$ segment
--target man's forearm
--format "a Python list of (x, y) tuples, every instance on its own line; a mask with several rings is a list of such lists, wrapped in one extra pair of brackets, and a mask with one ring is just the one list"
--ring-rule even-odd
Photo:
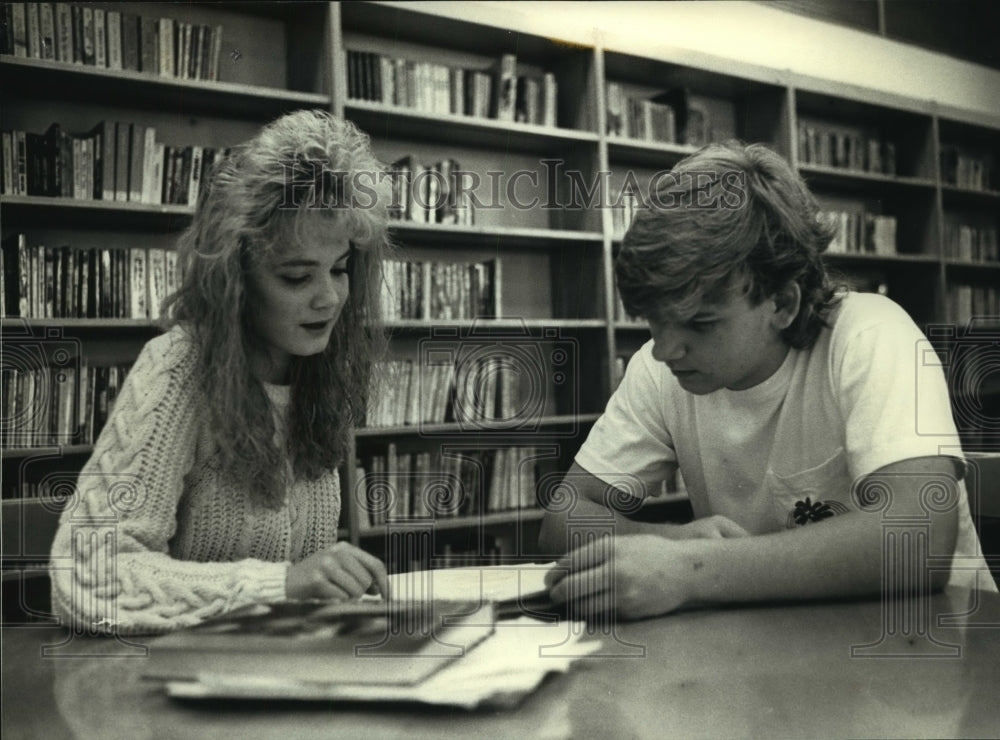
[[(695, 602), (706, 604), (766, 600), (801, 599), (867, 595), (879, 592), (883, 582), (883, 562), (888, 556), (905, 557), (906, 553), (888, 553), (885, 548), (902, 548), (914, 544), (884, 537), (884, 521), (878, 513), (854, 512), (801, 528), (764, 535), (731, 539), (704, 539), (690, 541), (684, 551), (685, 566), (691, 570)], [(931, 573), (916, 572), (916, 577), (927, 578), (929, 587), (938, 588), (947, 580), (947, 572), (935, 571)], [(938, 522), (935, 526), (948, 527), (949, 522)], [(926, 547), (933, 552), (933, 539)]]

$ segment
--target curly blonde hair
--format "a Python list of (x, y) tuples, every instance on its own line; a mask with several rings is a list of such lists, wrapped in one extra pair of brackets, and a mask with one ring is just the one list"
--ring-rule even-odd
[[(265, 506), (281, 506), (290, 478), (316, 479), (342, 462), (349, 448), (349, 429), (363, 419), (374, 362), (384, 353), (386, 337), (379, 327), (379, 290), (382, 259), (389, 246), (387, 231), (390, 190), (383, 165), (373, 156), (368, 136), (351, 124), (324, 111), (302, 110), (284, 116), (265, 126), (255, 138), (235, 148), (217, 164), (201, 190), (194, 220), (178, 241), (178, 260), (183, 276), (180, 288), (164, 302), (165, 327), (183, 324), (199, 349), (196, 379), (205, 391), (212, 432), (225, 468)], [(253, 298), (249, 270), (280, 246), (276, 237), (285, 219), (314, 218), (318, 216), (345, 224), (351, 239), (348, 298), (324, 353), (291, 359), (291, 398), (286, 450), (276, 449), (271, 409), (262, 384), (250, 370), (255, 341), (250, 304)]]

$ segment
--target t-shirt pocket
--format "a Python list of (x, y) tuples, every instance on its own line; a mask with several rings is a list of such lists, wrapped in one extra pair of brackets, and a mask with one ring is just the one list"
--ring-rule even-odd
[(846, 453), (839, 446), (832, 456), (817, 466), (787, 475), (780, 475), (769, 469), (765, 477), (765, 487), (772, 499), (774, 513), (779, 527), (792, 528), (820, 521), (849, 511), (851, 482), (848, 474)]

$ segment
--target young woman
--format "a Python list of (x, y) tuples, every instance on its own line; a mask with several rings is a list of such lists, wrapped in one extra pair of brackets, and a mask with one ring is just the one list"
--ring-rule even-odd
[(365, 136), (351, 124), (320, 111), (298, 111), (273, 122), (221, 161), (201, 194), (194, 220), (177, 245), (183, 283), (167, 301), (168, 331), (147, 344), (135, 362), (61, 520), (51, 556), (53, 608), (78, 629), (106, 629), (122, 633), (165, 631), (247, 604), (301, 598), (350, 599), (370, 590), (387, 591), (386, 569), (378, 559), (336, 538), (342, 500), (337, 469), (346, 452), (349, 431), (364, 411), (373, 359), (382, 351), (382, 333), (369, 329), (377, 319), (381, 256), (385, 248), (389, 189)]

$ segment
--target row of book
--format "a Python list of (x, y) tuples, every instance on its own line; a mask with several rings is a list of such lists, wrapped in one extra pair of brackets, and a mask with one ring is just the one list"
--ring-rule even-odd
[(864, 172), (892, 175), (897, 174), (896, 149), (895, 143), (876, 134), (844, 130), (831, 126), (824, 126), (800, 122), (798, 128), (798, 154), (800, 164), (826, 166)]
[(997, 229), (993, 227), (976, 227), (968, 225), (950, 223), (945, 226), (944, 254), (947, 258), (977, 262), (1000, 262), (1000, 252), (998, 246)]
[(606, 120), (606, 133), (611, 136), (666, 143), (678, 143), (693, 146), (702, 146), (711, 140), (710, 118), (706, 108), (690, 100), (688, 91), (682, 87), (673, 89), (650, 98), (628, 96), (620, 83), (608, 82), (606, 86), (607, 113)]
[(14, 2), (3, 4), (4, 32), (0, 37), (4, 53), (20, 57), (91, 66), (113, 70), (128, 70), (153, 74), (163, 77), (186, 79), (217, 80), (223, 27), (189, 23), (169, 18), (135, 14), (93, 6), (87, 3)]
[(462, 115), (556, 127), (558, 87), (556, 76), (549, 71), (539, 75), (518, 75), (516, 54), (503, 54), (493, 70), (470, 69), (388, 56), (369, 51), (347, 50), (348, 98), (378, 102), (416, 109), (427, 113)]
[(44, 134), (13, 130), (2, 131), (3, 177), (0, 192), (12, 195), (34, 195), (137, 203), (195, 205), (203, 182), (217, 159), (225, 156), (226, 150), (200, 146), (169, 146), (157, 141), (156, 127), (121, 121), (102, 121), (85, 134), (71, 134), (54, 122)]
[(461, 263), (451, 262), (386, 260), (383, 264), (384, 277), (381, 294), (383, 318), (387, 320), (412, 319), (449, 319), (495, 318), (500, 315), (500, 287), (501, 271), (499, 258), (479, 262)]
[(360, 501), (361, 522), (373, 527), (414, 518), (444, 518), (538, 508), (536, 489), (538, 454), (534, 447), (505, 447), (481, 450), (400, 452), (394, 443), (389, 443), (385, 454), (373, 455), (356, 468), (357, 491), (365, 493), (353, 500)]
[[(3, 396), (4, 423), (0, 435), (0, 444), (4, 449), (31, 448), (44, 446), (93, 444), (105, 424), (131, 365), (103, 366), (89, 366), (83, 357), (71, 357), (60, 366), (43, 366), (44, 359), (35, 351), (38, 347), (7, 347), (8, 357), (0, 373)], [(17, 360), (24, 360), (23, 367), (16, 367)]]
[(940, 157), (941, 165), (941, 176), (944, 183), (967, 189), (978, 190), (995, 190), (1000, 189), (992, 153), (984, 151), (973, 152), (956, 146), (944, 145), (941, 149)]
[(13, 234), (3, 241), (0, 265), (0, 304), (4, 317), (47, 318), (118, 318), (159, 319), (162, 300), (177, 289), (180, 277), (176, 251), (159, 248), (90, 248), (28, 246), (25, 234)]
[(458, 162), (453, 159), (445, 159), (429, 165), (421, 164), (410, 154), (394, 162), (390, 167), (391, 180), (394, 189), (390, 211), (390, 218), (421, 223), (436, 223), (469, 226), (475, 224), (475, 211), (473, 199), (459, 180), (463, 176)]
[(973, 317), (987, 317), (995, 321), (1000, 315), (1000, 289), (990, 286), (964, 284), (953, 286), (948, 292), (948, 312), (957, 324), (966, 325)]
[(827, 250), (830, 254), (872, 254), (889, 256), (897, 254), (896, 226), (898, 222), (894, 216), (881, 215), (860, 211), (823, 211), (820, 216), (837, 227), (836, 233)]
[(424, 364), (410, 360), (390, 360), (379, 363), (378, 370), (384, 381), (382, 392), (372, 395), (368, 410), (367, 423), (368, 427), (382, 427), (453, 422), (507, 428), (517, 428), (551, 411), (547, 390), (542, 386), (544, 369), (536, 366), (536, 359), (506, 354), (500, 345), (485, 345), (481, 347), (470, 347), (468, 356), (453, 357), (445, 348), (441, 348), (442, 362)]

